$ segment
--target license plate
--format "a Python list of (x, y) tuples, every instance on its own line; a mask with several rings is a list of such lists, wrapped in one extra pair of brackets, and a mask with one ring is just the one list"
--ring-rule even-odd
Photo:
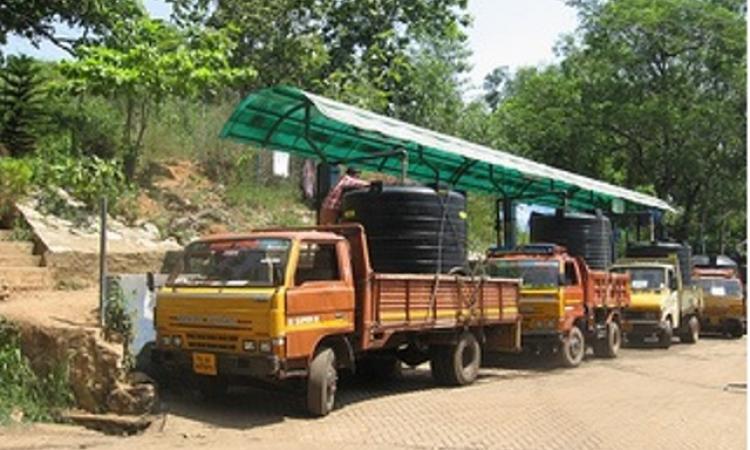
[(633, 329), (633, 328), (632, 324), (625, 322), (627, 323), (623, 323), (623, 331), (628, 332), (632, 331)]
[(195, 373), (205, 375), (217, 375), (216, 357), (214, 354), (206, 353), (193, 353), (193, 368)]

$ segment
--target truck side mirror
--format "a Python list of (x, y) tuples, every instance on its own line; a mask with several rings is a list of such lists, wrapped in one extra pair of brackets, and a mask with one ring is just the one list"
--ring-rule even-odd
[(669, 285), (669, 289), (672, 290), (677, 290), (678, 288), (677, 280), (676, 277), (672, 277), (670, 280)]
[(155, 281), (153, 272), (147, 272), (146, 277), (146, 281), (147, 289), (152, 293), (155, 289)]

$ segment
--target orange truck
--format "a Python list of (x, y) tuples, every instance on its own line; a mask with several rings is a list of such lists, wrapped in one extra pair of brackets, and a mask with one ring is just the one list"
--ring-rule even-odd
[(157, 343), (152, 359), (174, 376), (194, 379), (205, 395), (221, 394), (229, 384), (257, 380), (273, 384), (289, 381), (291, 385), (304, 386), (308, 410), (315, 416), (326, 415), (334, 406), (339, 370), (366, 371), (382, 377), (394, 372), (402, 362), (413, 366), (429, 361), (434, 380), (443, 385), (466, 385), (476, 380), (483, 350), (520, 352), (520, 318), (517, 307), (519, 280), (479, 278), (457, 275), (375, 273), (371, 266), (365, 231), (359, 224), (314, 227), (316, 228), (263, 230), (242, 234), (207, 237), (187, 246), (182, 264), (170, 277), (166, 285), (157, 292), (155, 312)]
[(519, 309), (523, 317), (523, 333), (522, 344), (524, 349), (535, 353), (554, 354), (562, 365), (568, 367), (578, 366), (584, 357), (587, 346), (592, 346), (595, 356), (611, 358), (616, 357), (622, 341), (622, 325), (623, 311), (630, 303), (630, 283), (628, 274), (611, 274), (607, 272), (591, 270), (582, 258), (572, 256), (562, 247), (552, 244), (531, 244), (508, 251), (489, 250), (485, 268), (489, 275), (521, 279), (522, 285)]

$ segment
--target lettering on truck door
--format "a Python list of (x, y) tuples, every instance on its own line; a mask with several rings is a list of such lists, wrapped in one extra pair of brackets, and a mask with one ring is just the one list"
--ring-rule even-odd
[(287, 291), (286, 306), (286, 335), (287, 357), (291, 359), (310, 356), (317, 342), (327, 335), (352, 331), (354, 326), (354, 292), (351, 267), (348, 258), (348, 250), (346, 241), (327, 242), (323, 241), (304, 240), (299, 243), (299, 254), (292, 287)]

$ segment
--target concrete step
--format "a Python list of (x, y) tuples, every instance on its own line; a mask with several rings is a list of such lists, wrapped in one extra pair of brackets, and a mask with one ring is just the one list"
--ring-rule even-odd
[(37, 255), (25, 254), (16, 254), (13, 253), (9, 254), (0, 254), (0, 268), (7, 267), (39, 267), (41, 264), (41, 256)]
[(24, 241), (0, 241), (0, 255), (21, 254), (32, 254), (34, 246), (32, 242)]
[(51, 272), (47, 268), (41, 267), (2, 267), (0, 270), (0, 278), (14, 291), (37, 290), (50, 289), (54, 287), (54, 279)]

